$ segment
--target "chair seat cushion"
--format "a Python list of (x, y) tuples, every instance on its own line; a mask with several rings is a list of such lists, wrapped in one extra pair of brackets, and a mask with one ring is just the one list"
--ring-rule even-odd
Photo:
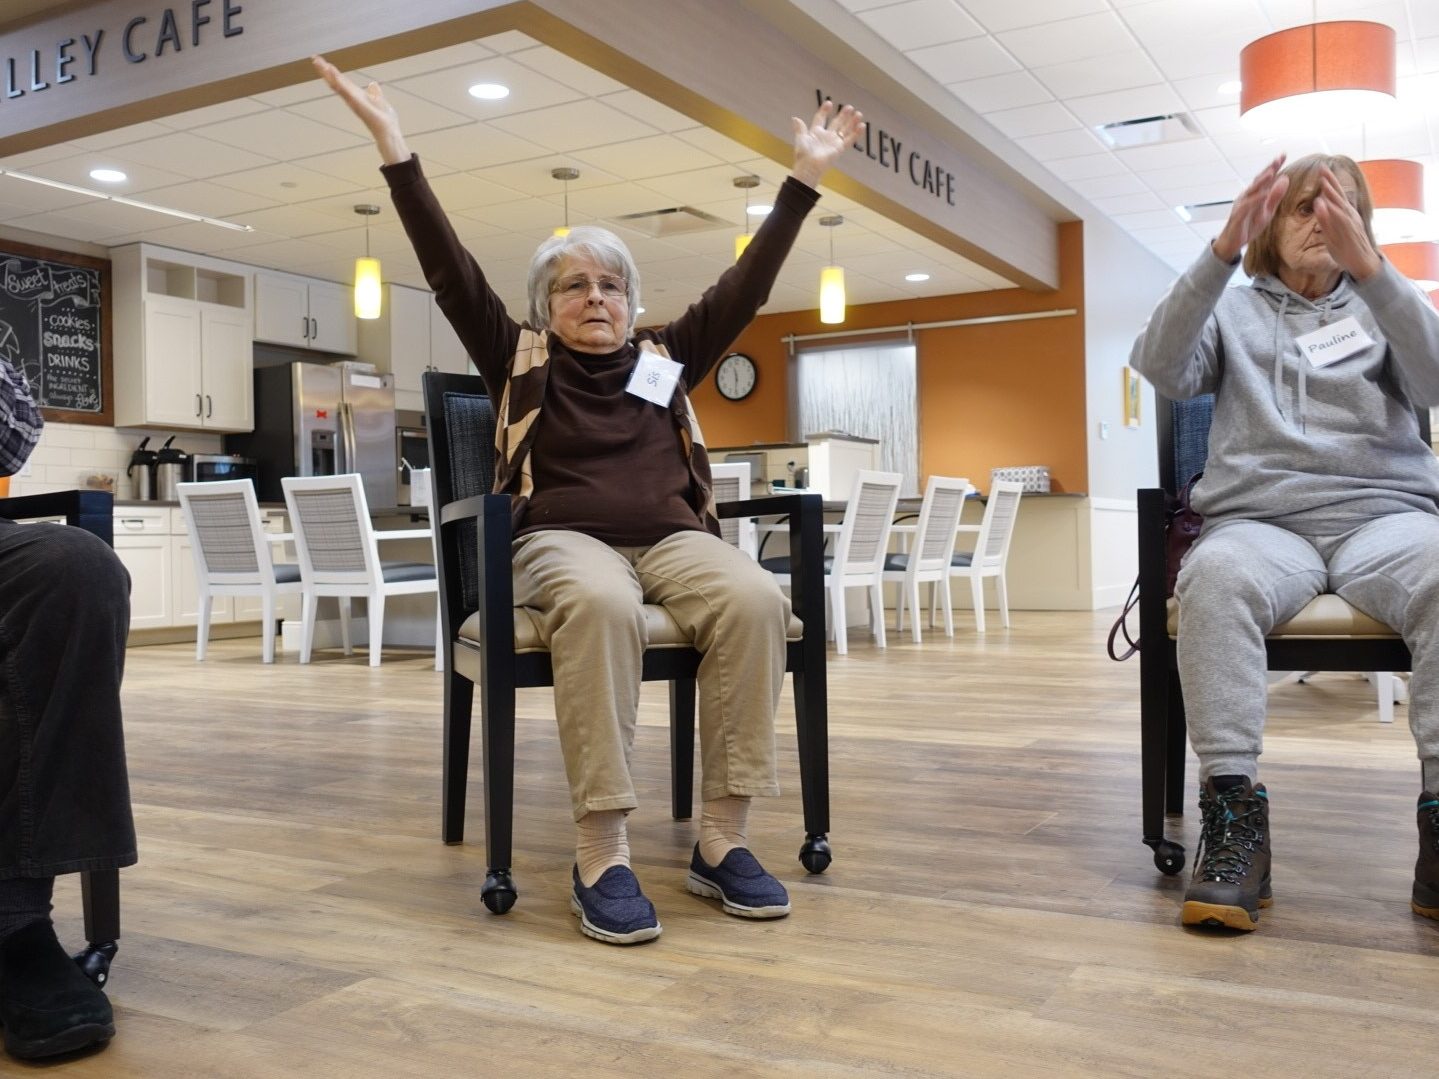
[[(692, 642), (664, 606), (646, 603), (642, 608), (649, 648), (683, 648), (692, 646)], [(531, 608), (515, 607), (514, 614), (515, 652), (542, 652), (550, 650), (541, 633), (539, 612)], [(459, 638), (480, 642), (480, 618), (478, 611), (465, 620), (458, 633)], [(786, 635), (789, 641), (798, 641), (802, 635), (803, 625), (792, 613)]]
[(909, 562), (909, 555), (906, 553), (887, 553), (885, 557), (884, 568), (885, 571), (903, 572), (908, 568)]
[[(1290, 638), (1360, 637), (1393, 638), (1399, 636), (1390, 627), (1364, 614), (1334, 594), (1324, 594), (1315, 598), (1292, 619), (1275, 627), (1270, 636)], [(1167, 630), (1170, 637), (1177, 636), (1179, 601), (1169, 598)]]
[[(782, 555), (761, 559), (760, 564), (763, 568), (773, 573), (784, 574), (791, 574), (791, 561), (789, 555)], [(824, 572), (828, 573), (833, 567), (833, 557), (827, 555), (823, 561)]]
[(963, 552), (954, 554), (951, 559), (951, 565), (958, 567), (968, 567), (972, 565), (973, 559), (973, 552)]
[(276, 582), (282, 584), (299, 582), (301, 578), (300, 568), (298, 564), (290, 563), (280, 563), (273, 566), (274, 573)]
[(396, 562), (386, 561), (381, 564), (383, 580), (388, 583), (433, 579), (436, 575), (436, 567), (430, 563)]

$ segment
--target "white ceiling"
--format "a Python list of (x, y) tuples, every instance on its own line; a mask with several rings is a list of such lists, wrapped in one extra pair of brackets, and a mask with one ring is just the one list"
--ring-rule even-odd
[[(480, 262), (512, 312), (524, 312), (524, 279), (535, 245), (563, 221), (564, 185), (550, 176), (556, 166), (574, 166), (582, 175), (569, 184), (569, 223), (605, 223), (627, 240), (641, 269), (644, 322), (676, 318), (732, 262), (734, 235), (743, 229), (744, 195), (731, 181), (748, 173), (762, 178), (750, 201), (771, 202), (788, 169), (519, 33), (509, 33), (378, 66), (353, 77), (381, 82), (460, 237)], [(343, 282), (366, 245), (363, 220), (352, 211), (355, 203), (379, 203), (384, 209), (371, 223), (370, 245), (388, 281), (425, 286), (378, 171), (379, 157), (363, 128), (321, 81), (315, 81), (2, 159), (0, 166), (253, 226), (253, 234), (227, 231), (0, 176), (0, 225), (109, 246), (144, 241)], [(826, 190), (773, 289), (767, 312), (815, 307), (820, 269), (828, 262), (830, 231), (817, 225), (822, 213), (841, 213), (845, 220), (833, 235), (836, 261), (844, 265), (851, 304), (1013, 287), (1006, 279)], [(659, 240), (608, 220), (616, 215), (685, 205), (728, 221), (727, 227)], [(505, 100), (484, 103), (467, 95), (470, 84), (499, 81), (512, 89)], [(120, 169), (127, 182), (105, 186), (88, 177), (97, 166)], [(927, 283), (905, 282), (907, 272), (929, 272)]]
[[(1230, 199), (1280, 150), (1294, 157), (1319, 150), (1355, 157), (1416, 159), (1426, 166), (1426, 202), (1432, 217), (1439, 213), (1439, 0), (826, 0), (849, 10), (965, 104), (1177, 270), (1187, 266), (1224, 222), (1186, 224), (1174, 211), (1174, 206)], [(1266, 141), (1240, 123), (1237, 93), (1220, 93), (1221, 84), (1239, 79), (1239, 51), (1257, 37), (1296, 25), (1343, 18), (1385, 23), (1396, 30), (1399, 107), (1391, 118), (1376, 118), (1364, 128), (1326, 129)], [(1115, 152), (1093, 132), (1098, 124), (1179, 112), (1192, 113), (1203, 135), (1184, 141)]]
[[(1406, 157), (1426, 164), (1429, 207), (1439, 210), (1439, 0), (968, 0), (820, 0), (839, 19), (856, 17), (1059, 179), (1177, 270), (1191, 261), (1221, 222), (1186, 224), (1172, 210), (1176, 205), (1230, 199), (1274, 153), (1325, 149), (1361, 157)], [(608, 223), (615, 214), (691, 205), (732, 223), (729, 228), (658, 241), (619, 226), (644, 272), (645, 322), (672, 319), (728, 266), (744, 199), (730, 181), (745, 172), (763, 177), (752, 198), (768, 201), (787, 169), (516, 31), (353, 73), (384, 84), (455, 227), (514, 311), (523, 311), (523, 276), (534, 247), (563, 216), (563, 186), (549, 176), (554, 166), (576, 166), (582, 177), (569, 185), (570, 221)], [(152, 202), (251, 224), (255, 233), (232, 233), (0, 177), (0, 224), (110, 246), (141, 240), (342, 281), (366, 242), (354, 203), (380, 203), (369, 240), (390, 281), (424, 285), (376, 170), (377, 156), (360, 126), (318, 80), (296, 86), (3, 159), (0, 165), (95, 188), (89, 169), (115, 166), (130, 178), (113, 189)], [(1267, 142), (1239, 123), (1237, 97), (1218, 88), (1238, 76), (1238, 51), (1254, 37), (1315, 19), (1360, 18), (1387, 23), (1397, 30), (1401, 106), (1396, 116), (1358, 129), (1325, 131)], [(845, 266), (852, 304), (1009, 287), (1009, 281), (827, 190), (820, 209), (846, 216), (834, 235), (836, 260)], [(765, 311), (812, 308), (830, 237), (811, 215)], [(1093, 132), (1097, 124), (1183, 110), (1192, 113), (1203, 134), (1185, 141), (1113, 152)], [(513, 92), (501, 102), (478, 102), (465, 92), (476, 81), (503, 81)], [(913, 270), (933, 275), (921, 285), (902, 280)]]

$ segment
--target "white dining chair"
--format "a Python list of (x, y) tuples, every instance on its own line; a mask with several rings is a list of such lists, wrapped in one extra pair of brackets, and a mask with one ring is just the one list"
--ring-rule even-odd
[[(839, 655), (847, 654), (847, 622), (845, 610), (845, 593), (848, 588), (865, 588), (868, 598), (871, 628), (878, 648), (886, 646), (882, 575), (902, 476), (898, 473), (863, 470), (858, 472), (836, 539), (833, 555), (825, 558), (825, 583), (830, 599), (830, 630)], [(773, 572), (781, 586), (790, 584), (790, 558), (786, 555), (762, 559), (760, 564)]]
[(971, 489), (968, 478), (930, 476), (925, 490), (911, 548), (907, 553), (890, 553), (885, 558), (883, 580), (899, 585), (896, 601), (896, 632), (903, 633), (906, 607), (910, 611), (911, 635), (914, 643), (921, 643), (919, 585), (929, 583), (932, 602), (936, 591), (941, 596), (946, 636), (953, 637), (953, 613), (948, 581), (960, 519), (966, 498)]
[[(435, 564), (380, 560), (378, 542), (397, 539), (431, 539), (431, 529), (373, 530), (361, 477), (355, 473), (334, 476), (284, 477), (281, 482), (299, 554), (303, 603), (303, 624), (300, 663), (310, 663), (319, 597), (336, 597), (339, 604), (342, 639), (345, 655), (353, 654), (349, 619), (351, 598), (360, 596), (367, 601), (370, 667), (380, 665), (386, 598), (393, 595), (439, 593)], [(442, 636), (437, 630), (435, 645), (442, 649)]]
[[(1003, 626), (1008, 628), (1010, 624), (1007, 594), (1006, 565), (1023, 487), (1018, 482), (994, 482), (992, 486), (976, 539), (974, 551), (955, 554), (951, 559), (950, 577), (969, 578), (977, 632), (985, 633), (985, 605), (983, 583), (985, 579), (994, 579), (997, 603)], [(935, 603), (932, 597), (930, 619), (934, 626)]]
[[(747, 462), (711, 463), (713, 499), (717, 503), (742, 501), (751, 498), (751, 465)], [(748, 554), (753, 558), (758, 558), (758, 540), (755, 520), (751, 516), (720, 519), (721, 535), (727, 542)]]
[(177, 484), (180, 506), (193, 553), (198, 605), (196, 660), (205, 660), (215, 596), (260, 596), (262, 603), (262, 661), (274, 663), (277, 597), (302, 592), (300, 567), (292, 563), (273, 564), (270, 546), (277, 538), (264, 532), (253, 485), (249, 479)]

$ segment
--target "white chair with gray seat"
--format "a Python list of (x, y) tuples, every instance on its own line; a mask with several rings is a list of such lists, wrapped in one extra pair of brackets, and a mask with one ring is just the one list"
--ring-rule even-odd
[(264, 532), (253, 485), (248, 479), (178, 484), (178, 497), (194, 557), (198, 604), (196, 659), (202, 662), (206, 657), (214, 596), (260, 596), (262, 601), (262, 657), (265, 664), (274, 662), (277, 597), (302, 592), (300, 567), (292, 563), (273, 564), (270, 547), (276, 538)]
[[(1008, 628), (1010, 624), (1007, 594), (1006, 566), (1023, 488), (1021, 483), (996, 481), (992, 484), (973, 552), (964, 552), (952, 556), (950, 576), (969, 578), (977, 632), (985, 633), (985, 605), (983, 583), (986, 579), (994, 580), (997, 603), (1003, 627)], [(931, 627), (934, 622), (935, 603), (931, 601)]]
[[(431, 529), (373, 530), (361, 477), (355, 474), (334, 476), (282, 478), (282, 485), (300, 559), (303, 602), (303, 625), (300, 663), (310, 662), (319, 597), (335, 597), (339, 602), (342, 639), (346, 656), (352, 654), (349, 627), (350, 599), (361, 596), (367, 603), (370, 666), (380, 665), (386, 599), (393, 595), (438, 593), (436, 569), (432, 563), (380, 560), (378, 544), (381, 540), (431, 539)], [(437, 632), (436, 647), (441, 648), (441, 639)]]
[(919, 585), (929, 583), (931, 603), (939, 593), (944, 614), (946, 635), (953, 638), (953, 613), (948, 581), (960, 519), (966, 497), (972, 488), (966, 478), (931, 476), (927, 484), (914, 534), (914, 542), (909, 552), (888, 554), (885, 558), (883, 580), (899, 585), (896, 603), (896, 632), (903, 633), (906, 607), (911, 613), (911, 635), (914, 643), (921, 643)]

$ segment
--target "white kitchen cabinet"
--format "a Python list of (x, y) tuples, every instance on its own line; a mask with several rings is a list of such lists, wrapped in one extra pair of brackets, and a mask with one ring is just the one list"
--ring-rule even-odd
[(117, 249), (112, 255), (114, 270), (115, 397), (117, 426), (152, 426), (248, 432), (253, 426), (253, 368), (249, 269), (240, 265), (138, 243)]
[(172, 555), (168, 508), (160, 506), (116, 507), (113, 517), (114, 550), (130, 576), (130, 629), (146, 629), (170, 626), (173, 603)]
[(419, 410), (423, 408), (421, 376), (429, 369), (463, 374), (470, 370), (466, 351), (428, 291), (388, 283), (384, 287), (381, 318), (360, 321), (359, 357), (394, 375), (396, 408)]
[(296, 275), (257, 270), (254, 274), (255, 305), (254, 340), (263, 342), (350, 355), (356, 353), (357, 335), (351, 288), (335, 283)]

